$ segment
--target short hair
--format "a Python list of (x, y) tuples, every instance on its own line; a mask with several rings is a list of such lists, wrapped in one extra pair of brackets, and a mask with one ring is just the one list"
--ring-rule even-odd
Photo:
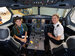
[(52, 17), (55, 16), (59, 19), (60, 18), (58, 14), (54, 14), (53, 16), (52, 14)]
[(13, 18), (14, 20), (15, 23), (16, 21), (17, 20), (21, 20), (23, 18), (21, 17), (17, 16)]

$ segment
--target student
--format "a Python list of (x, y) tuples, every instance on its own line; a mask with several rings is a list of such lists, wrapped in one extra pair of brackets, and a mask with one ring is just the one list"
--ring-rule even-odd
[(0, 15), (0, 24), (2, 24), (2, 20)]
[(54, 25), (54, 31), (53, 29), (54, 36), (52, 33), (48, 32), (48, 35), (50, 39), (53, 43), (58, 45), (62, 43), (64, 39), (64, 29), (60, 22), (59, 21), (59, 16), (56, 14), (55, 13), (52, 17), (53, 27)]
[(27, 33), (28, 29), (26, 25), (27, 24), (23, 24), (21, 19), (23, 18), (21, 17), (18, 16), (14, 17), (14, 19), (15, 25), (13, 27), (12, 32), (13, 30), (13, 35), (16, 41), (17, 41), (22, 45), (26, 43), (27, 41), (26, 36), (27, 38)]

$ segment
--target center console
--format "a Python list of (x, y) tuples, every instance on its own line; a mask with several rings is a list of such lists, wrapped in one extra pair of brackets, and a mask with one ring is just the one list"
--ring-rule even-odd
[(30, 37), (30, 41), (28, 46), (27, 49), (40, 50), (44, 50), (44, 40), (45, 38), (44, 33), (44, 29), (42, 28), (41, 19), (33, 19), (32, 22), (32, 29), (29, 39)]
[(27, 48), (27, 49), (40, 50), (44, 50), (44, 38), (45, 40), (44, 35), (43, 33), (39, 33), (31, 32), (30, 38), (30, 42)]

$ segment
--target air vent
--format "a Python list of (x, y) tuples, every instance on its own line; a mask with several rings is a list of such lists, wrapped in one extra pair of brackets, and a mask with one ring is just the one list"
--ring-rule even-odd
[(68, 6), (65, 4), (59, 4), (59, 6)]
[(61, 0), (62, 3), (64, 0)]

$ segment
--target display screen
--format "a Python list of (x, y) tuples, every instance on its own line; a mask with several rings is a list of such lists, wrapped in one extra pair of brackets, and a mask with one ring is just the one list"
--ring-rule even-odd
[(0, 25), (3, 24), (11, 19), (11, 13), (9, 11), (6, 7), (0, 7)]
[(36, 27), (36, 28), (40, 28), (41, 24), (40, 26), (41, 22), (41, 20), (39, 19), (35, 21), (37, 22)]

